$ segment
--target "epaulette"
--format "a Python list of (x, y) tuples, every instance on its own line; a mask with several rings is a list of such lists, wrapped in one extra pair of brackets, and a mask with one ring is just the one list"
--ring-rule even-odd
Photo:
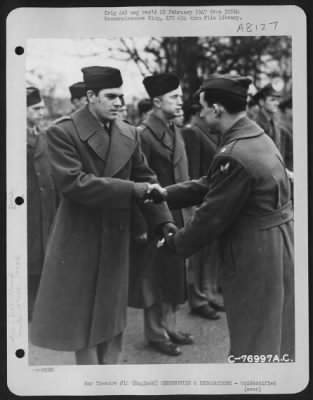
[(63, 116), (53, 121), (53, 124), (58, 124), (64, 121), (68, 120), (72, 120), (71, 116)]

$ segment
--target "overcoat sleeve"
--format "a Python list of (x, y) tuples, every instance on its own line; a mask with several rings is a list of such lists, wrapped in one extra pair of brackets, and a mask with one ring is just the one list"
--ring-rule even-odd
[(175, 244), (178, 254), (187, 258), (215, 239), (232, 223), (239, 213), (243, 206), (250, 192), (252, 179), (245, 166), (235, 159), (229, 156), (216, 157), (210, 176), (209, 189), (206, 194), (200, 207), (196, 209), (195, 214), (175, 236)]
[(167, 202), (171, 210), (172, 209), (179, 209), (194, 206), (201, 204), (205, 195), (209, 189), (208, 176), (204, 176), (197, 180), (192, 180), (172, 185), (166, 187), (168, 193), (168, 197)]

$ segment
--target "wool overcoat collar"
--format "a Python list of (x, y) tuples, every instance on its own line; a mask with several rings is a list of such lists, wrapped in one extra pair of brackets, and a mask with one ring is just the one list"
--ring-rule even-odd
[[(103, 127), (99, 123), (89, 110), (88, 105), (72, 114), (72, 119), (79, 136), (82, 141), (86, 142), (101, 159), (105, 162), (104, 175), (107, 176), (112, 176), (115, 174), (125, 165), (132, 155), (137, 146), (137, 142), (132, 134), (130, 126), (118, 118), (111, 123), (111, 131), (110, 133)], [(111, 137), (108, 150), (108, 141), (105, 135), (109, 135)]]
[(256, 137), (264, 133), (264, 130), (254, 122), (246, 116), (244, 116), (237, 121), (221, 138), (221, 147), (231, 142), (238, 140)]
[(178, 162), (182, 156), (182, 152), (180, 147), (180, 143), (179, 136), (177, 128), (174, 123), (174, 142), (171, 138), (172, 133), (169, 128), (162, 119), (158, 117), (152, 112), (144, 123), (144, 124), (150, 131), (153, 135), (160, 143), (163, 146), (172, 152), (172, 161), (175, 166)]

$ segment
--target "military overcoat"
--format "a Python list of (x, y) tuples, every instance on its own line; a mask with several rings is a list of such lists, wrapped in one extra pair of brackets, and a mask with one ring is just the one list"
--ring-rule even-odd
[[(279, 121), (277, 117), (273, 120), (273, 126), (272, 127), (269, 118), (261, 108), (255, 115), (254, 120), (272, 139), (278, 148), (284, 160), (286, 167), (291, 171), (293, 171), (293, 138), (291, 132)], [(274, 133), (273, 131), (273, 127), (274, 125)]]
[(219, 140), (217, 135), (212, 135), (205, 121), (199, 117), (195, 117), (192, 122), (186, 125), (182, 130), (182, 135), (184, 139), (188, 161), (188, 170), (191, 179), (196, 179), (207, 174), (217, 149)]
[(55, 187), (52, 176), (52, 172), (50, 162), (48, 155), (46, 133), (44, 132), (34, 135), (29, 127), (27, 130), (27, 231), (28, 253), (28, 274), (33, 275), (40, 276), (43, 266), (44, 254), (48, 239), (49, 234), (57, 206), (57, 196)]
[[(156, 177), (148, 167), (139, 145), (136, 128), (118, 119), (112, 123), (110, 145), (105, 139), (106, 131), (92, 115), (87, 106), (68, 117), (66, 117), (53, 124), (47, 131), (49, 153), (52, 165), (54, 179), (61, 196), (61, 199), (49, 241), (31, 328), (31, 341), (36, 345), (53, 349), (73, 351), (92, 346), (110, 339), (123, 331), (126, 323), (129, 259), (129, 221), (133, 200), (134, 181), (143, 182), (156, 182)], [(145, 216), (152, 227), (172, 220), (168, 207), (157, 207), (149, 205), (144, 208)]]
[[(143, 246), (132, 242), (131, 251), (131, 267), (129, 301), (129, 305), (135, 307), (149, 307), (157, 300), (161, 300), (175, 304), (182, 304), (186, 299), (186, 270), (185, 261), (182, 257), (173, 255), (163, 250), (157, 250), (155, 236), (149, 234), (149, 243)], [(188, 163), (183, 138), (175, 126), (173, 131), (158, 117), (152, 113), (144, 123), (144, 127), (140, 132), (140, 138), (143, 151), (151, 168), (156, 174), (161, 185), (166, 186), (178, 182), (182, 182), (188, 179)], [(176, 210), (172, 211), (174, 222), (180, 228), (184, 223), (192, 214), (192, 210), (190, 209)], [(139, 216), (135, 214), (133, 234), (147, 230)]]
[(294, 359), (294, 266), (293, 243), (293, 213), (290, 201), (290, 185), (281, 155), (272, 141), (259, 126), (245, 117), (237, 121), (222, 139), (222, 144), (215, 157), (207, 177), (168, 188), (170, 206), (183, 207), (202, 202), (194, 216), (175, 236), (175, 245), (179, 254), (188, 257), (219, 236), (223, 255), (222, 266), (222, 285), (230, 335), (230, 354), (239, 358), (244, 355), (277, 355), (288, 354), (290, 359)]

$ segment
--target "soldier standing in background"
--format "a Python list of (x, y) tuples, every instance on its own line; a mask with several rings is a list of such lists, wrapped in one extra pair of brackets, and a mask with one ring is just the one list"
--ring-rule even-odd
[[(47, 250), (31, 328), (31, 340), (35, 345), (61, 351), (74, 351), (77, 364), (112, 364), (118, 362), (122, 347), (123, 332), (126, 325), (129, 259), (129, 216), (134, 203), (143, 199), (150, 182), (157, 182), (156, 177), (147, 164), (140, 147), (136, 128), (118, 118), (123, 96), (122, 77), (118, 69), (107, 67), (95, 66), (82, 69), (88, 100), (88, 104), (71, 115), (61, 118), (49, 127), (47, 136), (54, 179), (61, 198)], [(166, 237), (172, 217), (167, 207), (158, 207), (142, 204), (141, 209), (147, 219), (152, 231), (157, 230)]]
[[(187, 272), (188, 276), (188, 301), (191, 312), (205, 318), (214, 320), (219, 318), (218, 311), (224, 311), (224, 307), (223, 303), (218, 297), (218, 277), (220, 262), (218, 243), (219, 242), (215, 241), (209, 245), (205, 247), (189, 259), (189, 263)], [(218, 137), (210, 133), (208, 125), (200, 115), (201, 106), (197, 104), (193, 104), (190, 111), (191, 115), (190, 122), (183, 128), (182, 133), (183, 138), (184, 138), (189, 168), (189, 174), (191, 179), (198, 179), (207, 174), (217, 149), (218, 145)]]
[(77, 110), (87, 104), (86, 89), (84, 82), (77, 82), (69, 87), (70, 92), (71, 96), (71, 102), (73, 106), (73, 111)]
[(292, 136), (288, 130), (279, 122), (279, 106), (281, 98), (281, 93), (276, 91), (270, 83), (257, 92), (254, 97), (254, 101), (259, 105), (259, 111), (255, 114), (254, 120), (259, 126), (263, 128), (265, 132), (274, 142), (282, 155), (287, 169), (291, 171), (293, 170), (293, 143)]
[[(176, 317), (178, 306), (186, 301), (186, 267), (184, 258), (157, 249), (157, 238), (149, 231), (142, 218), (136, 213), (134, 220), (134, 242), (131, 248), (131, 264), (129, 305), (133, 307), (144, 308), (144, 334), (149, 346), (159, 352), (172, 356), (178, 356), (181, 352), (179, 345), (193, 344), (193, 339), (190, 334), (177, 331)], [(188, 164), (183, 140), (172, 120), (182, 112), (182, 92), (178, 77), (172, 74), (162, 74), (146, 77), (143, 82), (153, 104), (152, 111), (147, 119), (143, 122), (140, 132), (141, 145), (150, 167), (156, 174), (161, 185), (168, 185), (188, 179)], [(182, 227), (184, 223), (191, 215), (191, 209), (172, 211), (175, 226)]]
[(50, 161), (48, 156), (47, 147), (46, 133), (41, 130), (39, 125), (44, 115), (45, 105), (38, 89), (34, 87), (28, 87), (27, 90), (27, 233), (28, 267), (28, 307), (29, 319), (31, 319), (33, 307), (37, 292), (43, 265), (45, 251), (50, 230), (57, 206), (57, 196), (53, 182)]
[(139, 101), (137, 106), (138, 110), (139, 117), (139, 121), (137, 125), (140, 126), (148, 117), (152, 109), (152, 103), (151, 99), (145, 98)]

